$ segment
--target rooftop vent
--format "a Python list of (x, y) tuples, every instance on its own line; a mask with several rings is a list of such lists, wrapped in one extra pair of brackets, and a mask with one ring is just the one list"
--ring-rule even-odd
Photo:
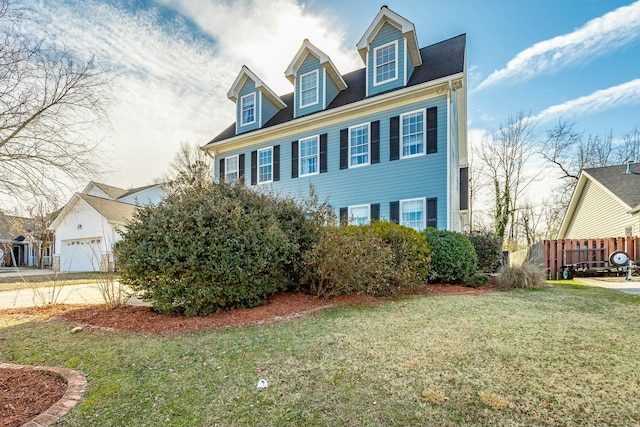
[(629, 161), (625, 164), (627, 164), (626, 173), (626, 174), (630, 174), (634, 173), (632, 171), (631, 165), (633, 164), (633, 161)]

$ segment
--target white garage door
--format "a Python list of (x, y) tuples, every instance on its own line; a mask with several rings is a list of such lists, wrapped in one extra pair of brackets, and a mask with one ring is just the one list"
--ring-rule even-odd
[(96, 238), (80, 239), (75, 239), (62, 241), (62, 245), (60, 257), (60, 272), (100, 271), (100, 266), (101, 252), (100, 248), (101, 238), (97, 237)]

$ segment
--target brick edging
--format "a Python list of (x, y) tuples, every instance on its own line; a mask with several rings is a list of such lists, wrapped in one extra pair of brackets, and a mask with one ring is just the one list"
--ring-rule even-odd
[(58, 377), (65, 381), (67, 386), (64, 394), (55, 404), (30, 421), (20, 427), (44, 427), (49, 426), (56, 422), (78, 404), (82, 398), (88, 387), (86, 379), (84, 375), (77, 371), (69, 369), (56, 367), (26, 366), (4, 363), (0, 363), (0, 369), (22, 369), (26, 371), (38, 371), (50, 374)]

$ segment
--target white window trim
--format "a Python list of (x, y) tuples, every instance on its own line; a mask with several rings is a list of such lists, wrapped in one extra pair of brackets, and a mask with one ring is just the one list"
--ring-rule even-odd
[[(398, 44), (397, 40), (388, 43), (374, 48), (373, 59), (373, 86), (378, 86), (398, 79)], [(377, 69), (379, 64), (377, 62), (377, 51), (391, 46), (393, 44), (395, 51), (395, 61), (394, 59), (395, 67), (395, 77), (381, 81), (377, 81)]]
[[(348, 151), (348, 168), (356, 168), (371, 165), (371, 127), (370, 129), (371, 123), (367, 122), (351, 126), (348, 129), (348, 145), (347, 143)], [(357, 128), (363, 127), (363, 125), (367, 127), (367, 149), (368, 157), (367, 155), (368, 160), (366, 163), (362, 163), (357, 165), (351, 165), (351, 135), (352, 129)]]
[[(300, 89), (299, 87), (300, 95), (300, 103), (299, 108), (306, 108), (315, 105), (319, 103), (319, 73), (317, 69), (310, 72), (300, 75)], [(303, 104), (302, 87), (302, 81), (305, 76), (312, 75), (310, 74), (315, 74), (316, 79), (315, 94), (315, 101), (307, 104)]]
[[(299, 177), (311, 176), (319, 174), (320, 166), (320, 134), (312, 136), (299, 139), (298, 148), (299, 146), (298, 153), (298, 165)], [(302, 146), (302, 141), (310, 140), (315, 139), (317, 146), (317, 152), (316, 156), (317, 162), (317, 168), (316, 172), (304, 174), (302, 172), (302, 156), (301, 152)]]
[(418, 201), (422, 201), (422, 210), (423, 214), (422, 225), (421, 229), (423, 230), (426, 229), (427, 212), (426, 211), (427, 207), (426, 206), (426, 197), (422, 198), (419, 198), (400, 200), (399, 213), (399, 222), (401, 225), (405, 225), (403, 218), (403, 206), (405, 203)]
[[(241, 97), (240, 100), (240, 120), (241, 126), (245, 126), (256, 123), (257, 117), (257, 98), (255, 90), (254, 92), (248, 94)], [(253, 105), (254, 112), (252, 121), (245, 122), (244, 119), (243, 112), (243, 108), (244, 100), (248, 98), (253, 96), (254, 102), (254, 107)]]
[(230, 173), (229, 170), (229, 162), (230, 160), (235, 158), (236, 160), (236, 165), (237, 167), (235, 171), (233, 171), (237, 174), (237, 178), (233, 181), (237, 181), (240, 178), (239, 173), (239, 155), (234, 155), (225, 158), (225, 171), (224, 178), (225, 182), (229, 182), (229, 178), (228, 177)]
[(367, 211), (367, 223), (371, 223), (371, 205), (369, 204), (363, 204), (361, 205), (357, 205), (349, 206), (348, 209), (348, 221), (349, 225), (357, 225), (352, 223), (352, 217), (353, 219), (352, 210), (355, 209), (366, 207)]
[[(273, 146), (272, 146), (260, 149), (257, 150), (256, 167), (257, 179), (256, 181), (258, 185), (272, 183), (273, 181)], [(269, 180), (261, 181), (260, 166), (260, 153), (266, 151), (271, 151), (271, 179)]]
[[(404, 113), (400, 115), (399, 124), (400, 131), (399, 134), (399, 141), (400, 159), (412, 158), (426, 155), (426, 134), (427, 130), (426, 117), (426, 108), (416, 110)], [(414, 154), (410, 155), (403, 155), (404, 150), (403, 149), (404, 145), (403, 144), (404, 133), (403, 118), (406, 116), (415, 114), (417, 113), (421, 113), (423, 118), (423, 130), (422, 145), (423, 149), (421, 153)]]

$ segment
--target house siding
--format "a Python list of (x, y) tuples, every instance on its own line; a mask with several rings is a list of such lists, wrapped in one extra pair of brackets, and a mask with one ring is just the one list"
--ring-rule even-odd
[[(323, 103), (324, 101), (323, 96), (324, 74), (318, 58), (314, 54), (308, 53), (296, 73), (296, 78), (295, 82), (296, 86), (295, 107), (295, 116), (297, 117), (323, 110)], [(318, 78), (317, 82), (318, 94), (318, 103), (306, 107), (300, 108), (301, 92), (301, 81), (300, 76), (313, 71), (318, 70)]]
[(261, 96), (262, 102), (260, 107), (262, 112), (261, 118), (262, 118), (260, 125), (261, 127), (265, 125), (274, 115), (278, 113), (279, 109), (269, 98), (265, 96)]
[[(265, 187), (295, 197), (308, 196), (310, 184), (314, 186), (320, 200), (327, 200), (338, 215), (339, 208), (365, 204), (380, 204), (380, 219), (390, 219), (390, 202), (416, 198), (437, 198), (437, 224), (439, 228), (449, 227), (452, 208), (448, 202), (450, 196), (447, 191), (449, 180), (447, 162), (452, 160), (447, 148), (449, 138), (447, 96), (440, 96), (388, 109), (383, 112), (364, 114), (356, 118), (298, 133), (293, 132), (285, 137), (269, 140), (241, 149), (233, 149), (216, 154), (219, 159), (230, 156), (243, 153), (247, 155), (252, 151), (271, 146), (279, 145), (281, 150), (280, 171), (281, 180)], [(390, 161), (390, 119), (403, 113), (437, 106), (437, 153)], [(340, 170), (340, 130), (356, 125), (380, 120), (380, 163)], [(328, 159), (328, 172), (307, 177), (291, 178), (292, 141), (327, 133)], [(457, 201), (458, 194), (450, 198)], [(216, 176), (219, 177), (220, 170), (216, 169)], [(459, 171), (456, 164), (455, 175)], [(215, 161), (217, 168), (220, 162)]]
[(163, 188), (159, 186), (157, 186), (132, 194), (128, 196), (117, 199), (118, 201), (126, 203), (133, 204), (140, 206), (145, 206), (151, 204), (158, 204), (164, 198), (165, 192)]
[(564, 238), (571, 239), (603, 238), (624, 236), (626, 227), (631, 227), (636, 234), (638, 230), (638, 217), (628, 213), (628, 209), (622, 205), (600, 186), (588, 180), (584, 187), (575, 209), (575, 214), (568, 226)]
[(337, 85), (327, 73), (326, 76), (327, 77), (325, 82), (326, 88), (326, 99), (325, 106), (327, 106), (333, 101), (340, 91)]
[[(370, 44), (369, 51), (367, 68), (368, 84), (368, 96), (374, 95), (404, 86), (404, 82), (405, 46), (403, 36), (400, 30), (385, 22)], [(397, 79), (375, 86), (374, 87), (375, 62), (374, 53), (376, 48), (392, 42), (397, 40), (397, 56), (396, 60), (397, 66)]]

